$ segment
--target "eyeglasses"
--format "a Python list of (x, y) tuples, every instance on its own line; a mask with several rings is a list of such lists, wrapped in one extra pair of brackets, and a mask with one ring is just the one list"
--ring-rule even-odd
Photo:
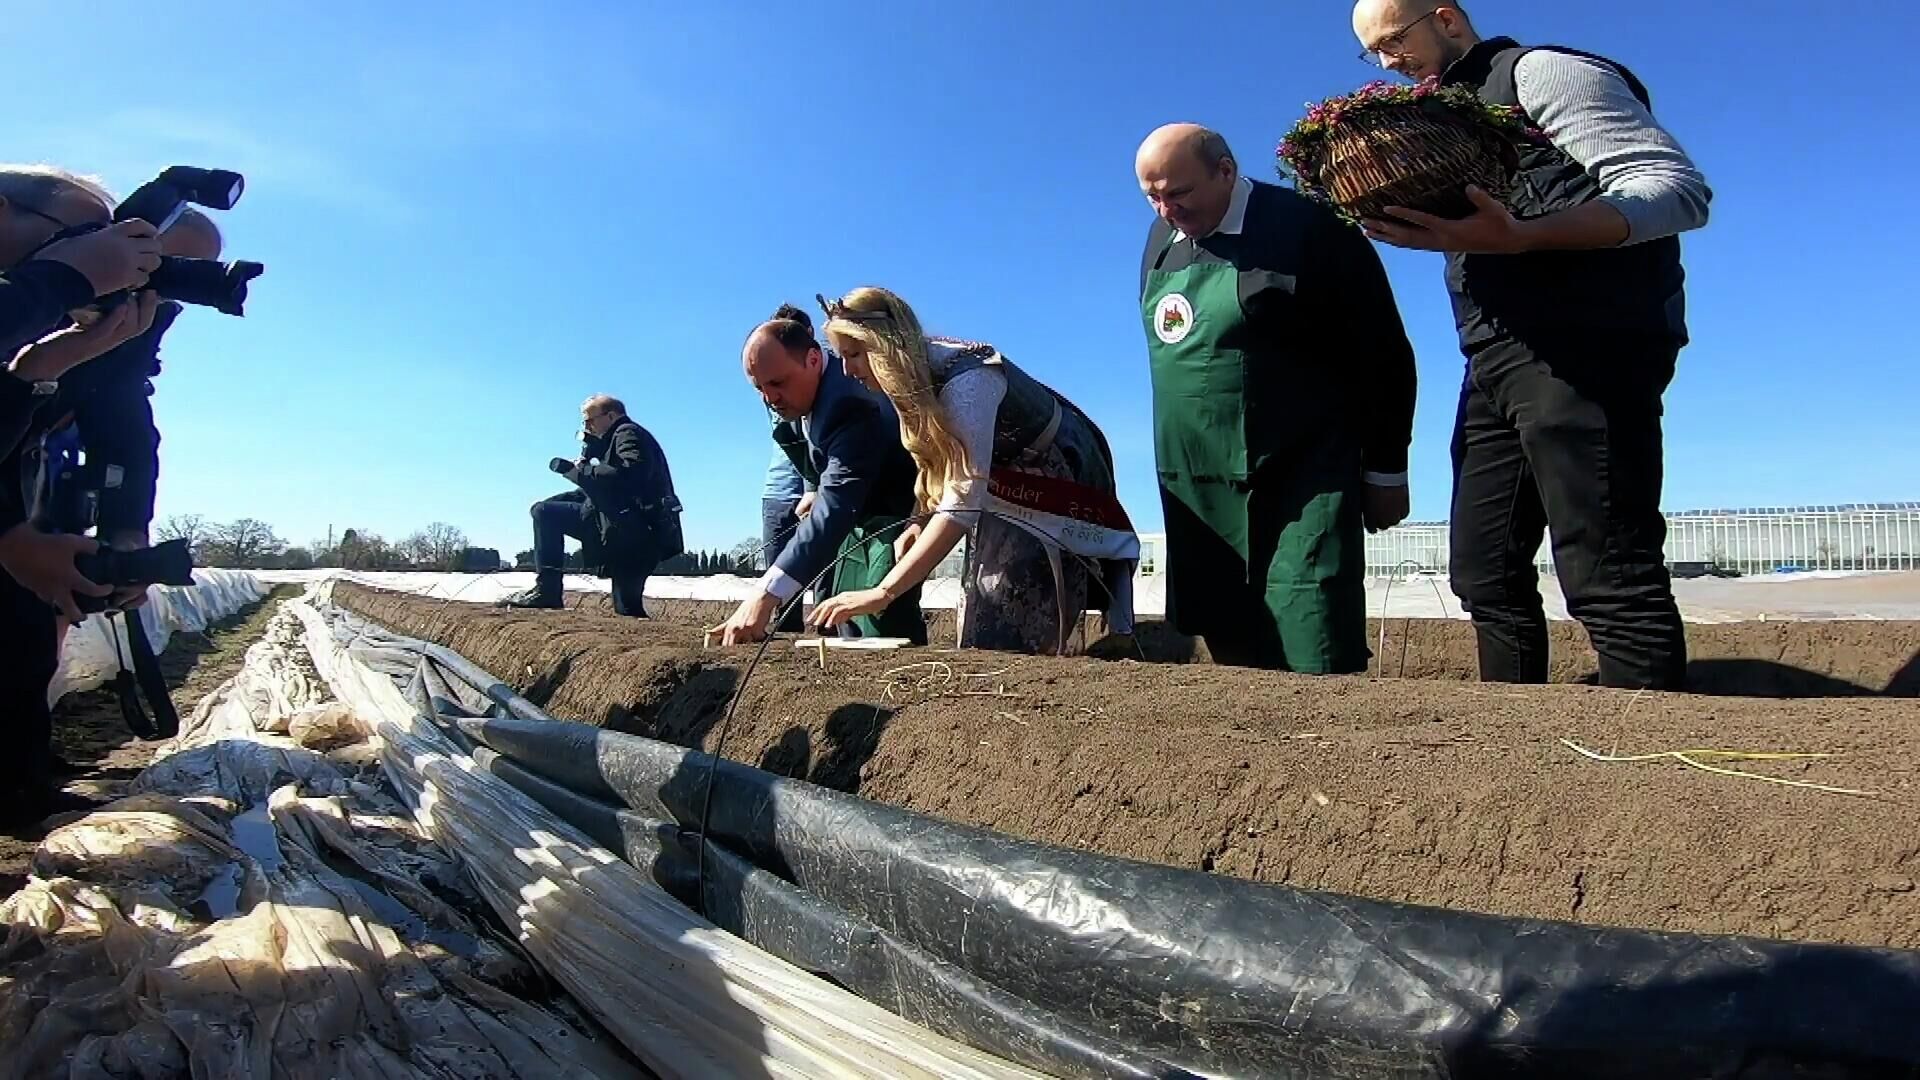
[(1381, 56), (1386, 55), (1400, 56), (1405, 43), (1405, 37), (1410, 31), (1422, 23), (1438, 14), (1442, 8), (1436, 7), (1435, 9), (1386, 36), (1357, 55), (1361, 61), (1376, 66), (1381, 66)]
[(9, 200), (10, 205), (56, 225), (62, 231), (77, 227), (47, 212), (20, 200)]

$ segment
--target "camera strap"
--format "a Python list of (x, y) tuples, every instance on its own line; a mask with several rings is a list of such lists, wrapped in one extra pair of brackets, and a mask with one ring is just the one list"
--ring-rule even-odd
[[(149, 741), (170, 738), (178, 733), (179, 719), (141, 619), (133, 612), (120, 612), (120, 620), (126, 628), (127, 650), (122, 654), (119, 634), (112, 613), (108, 613), (108, 630), (114, 642), (120, 670), (111, 682), (127, 726), (139, 738)], [(143, 695), (152, 711), (152, 720), (140, 701)], [(131, 655), (131, 670), (127, 661)]]
[[(129, 668), (126, 654), (122, 652), (120, 635), (112, 613), (105, 614), (108, 633), (112, 639), (120, 668), (109, 684), (118, 701), (124, 722), (132, 733), (144, 740), (151, 741), (157, 738), (154, 728), (141, 705), (135, 676)], [(127, 619), (130, 637), (135, 620)]]

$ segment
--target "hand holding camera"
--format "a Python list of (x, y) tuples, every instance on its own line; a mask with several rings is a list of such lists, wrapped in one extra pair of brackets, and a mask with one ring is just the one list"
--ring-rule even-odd
[(76, 560), (97, 553), (98, 542), (83, 536), (43, 533), (24, 522), (0, 536), (0, 566), (11, 578), (60, 611), (68, 622), (77, 624), (85, 617), (79, 598), (85, 597), (100, 601), (113, 591), (109, 586), (97, 583), (82, 572)]
[(131, 302), (118, 305), (103, 312), (89, 312), (79, 316), (84, 320), (73, 327), (57, 332), (22, 350), (9, 368), (16, 376), (27, 381), (57, 380), (77, 366), (104, 354), (147, 331), (153, 323), (161, 301), (158, 292), (147, 290), (135, 293)]
[(143, 220), (133, 219), (52, 242), (38, 252), (36, 258), (63, 263), (80, 272), (93, 286), (97, 297), (146, 284), (150, 275), (161, 266), (161, 247), (156, 227)]
[(549, 466), (550, 470), (562, 476), (570, 477), (577, 467), (577, 463), (564, 458), (557, 457), (550, 459)]

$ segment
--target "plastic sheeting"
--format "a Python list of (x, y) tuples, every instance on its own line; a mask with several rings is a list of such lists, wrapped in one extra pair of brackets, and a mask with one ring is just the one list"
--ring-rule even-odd
[(108, 1077), (421, 1078), (637, 1077), (644, 1074), (608, 1041), (590, 1038), (576, 1020), (516, 995), (530, 988), (545, 998), (541, 976), (516, 950), (497, 941), (460, 912), (477, 904), (458, 870), (382, 787), (361, 718), (326, 697), (301, 658), (299, 621), (277, 614), (237, 675), (204, 701), (124, 799), (51, 831), (35, 857), (29, 883), (0, 906), (0, 1078)]
[[(418, 823), (461, 859), (487, 899), (530, 953), (651, 1068), (665, 1077), (794, 1076), (1009, 1078), (1040, 1074), (928, 1031), (715, 927), (584, 833), (480, 766), (455, 739), (419, 713), (400, 688), (418, 675), (393, 662), (396, 639), (356, 633), (344, 616), (329, 624), (313, 606), (297, 604), (310, 655), (326, 683), (363, 718), (376, 719), (388, 775), (407, 799)], [(434, 696), (473, 699), (474, 689), (456, 690), (442, 678)]]
[[(196, 569), (194, 586), (153, 586), (149, 591), (147, 605), (137, 611), (156, 654), (164, 651), (174, 631), (202, 632), (210, 625), (260, 600), (270, 590), (254, 573), (242, 571)], [(50, 704), (69, 693), (90, 690), (103, 685), (120, 670), (123, 656), (130, 667), (132, 662), (122, 619), (94, 613), (69, 631), (64, 644), (60, 666), (49, 691)]]
[[(1596, 928), (1398, 905), (1253, 883), (1040, 845), (876, 804), (663, 743), (553, 720), (445, 648), (381, 635), (382, 654), (411, 650), (430, 660), (417, 689), (438, 714), (492, 713), (456, 722), (481, 763), (652, 874), (665, 888), (749, 939), (935, 1028), (1054, 1073), (1073, 1075), (1307, 1075), (1321, 1077), (1508, 1075), (1920, 1076), (1920, 953)], [(706, 810), (712, 776), (707, 866), (700, 868), (687, 835)]]

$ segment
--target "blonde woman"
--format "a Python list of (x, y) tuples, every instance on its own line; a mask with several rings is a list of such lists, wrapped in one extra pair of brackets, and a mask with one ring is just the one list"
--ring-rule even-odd
[(1034, 653), (1063, 654), (1084, 610), (1096, 605), (1106, 611), (1110, 630), (1132, 632), (1132, 578), (1139, 542), (1117, 499), (1112, 455), (1098, 427), (1071, 403), (1009, 362), (992, 346), (927, 336), (910, 306), (886, 289), (865, 286), (836, 301), (820, 300), (829, 318), (824, 330), (850, 376), (889, 397), (899, 417), (902, 441), (918, 467), (918, 508), (927, 520), (902, 534), (899, 560), (878, 587), (840, 594), (817, 606), (810, 621), (826, 627), (884, 608), (890, 598), (921, 583), (964, 537), (969, 537), (960, 636), (961, 646)]

